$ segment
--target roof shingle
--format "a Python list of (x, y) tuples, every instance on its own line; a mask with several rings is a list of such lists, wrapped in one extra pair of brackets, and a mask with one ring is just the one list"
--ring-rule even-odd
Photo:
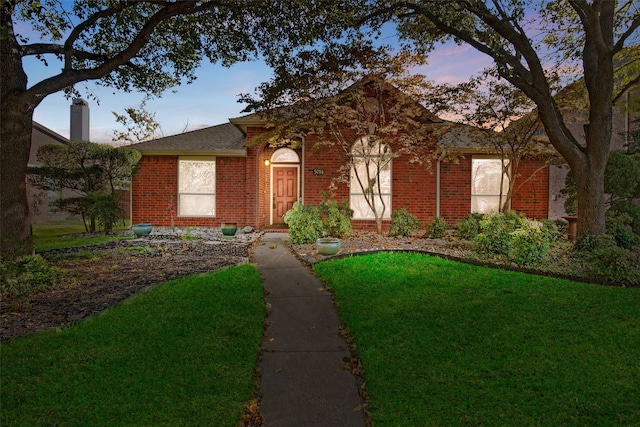
[(245, 146), (245, 135), (234, 124), (228, 123), (213, 126), (179, 134), (134, 144), (129, 147), (137, 150), (144, 154), (149, 153), (208, 152), (214, 154), (217, 152), (237, 152), (236, 154), (246, 153)]

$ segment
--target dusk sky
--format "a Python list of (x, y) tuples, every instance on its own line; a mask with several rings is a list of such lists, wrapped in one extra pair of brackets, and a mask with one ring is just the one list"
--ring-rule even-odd
[[(269, 80), (271, 76), (271, 70), (262, 62), (238, 63), (230, 68), (205, 63), (197, 72), (198, 79), (190, 85), (183, 85), (165, 93), (163, 97), (147, 101), (147, 110), (156, 114), (156, 120), (161, 124), (161, 134), (166, 136), (182, 132), (186, 126), (190, 130), (225, 123), (231, 118), (243, 115), (242, 111), (245, 105), (237, 102), (239, 93), (251, 93), (261, 82)], [(125, 93), (98, 86), (92, 82), (83, 82), (76, 87), (83, 94), (87, 92), (87, 88), (98, 97), (100, 103), (83, 95), (90, 105), (90, 139), (95, 142), (111, 142), (114, 130), (119, 127), (112, 112), (124, 113), (124, 108), (138, 106), (145, 96), (139, 93)], [(440, 45), (429, 57), (429, 65), (419, 71), (429, 79), (438, 83), (444, 82), (455, 83), (464, 81), (491, 64), (489, 58), (468, 46), (449, 45)], [(57, 93), (47, 97), (35, 110), (34, 120), (65, 137), (69, 137), (69, 107), (72, 101), (65, 98), (63, 93)], [(54, 73), (58, 66), (54, 58), (47, 58), (49, 66), (45, 66), (34, 58), (28, 58), (25, 62), (25, 70), (29, 78), (29, 86)]]

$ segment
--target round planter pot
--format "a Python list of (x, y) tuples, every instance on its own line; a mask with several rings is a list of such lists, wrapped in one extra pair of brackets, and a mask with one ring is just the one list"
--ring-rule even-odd
[(237, 230), (237, 224), (235, 223), (222, 223), (221, 228), (221, 229), (223, 236), (228, 236), (226, 237), (234, 236)]
[(151, 233), (152, 229), (152, 225), (150, 224), (137, 224), (133, 225), (132, 230), (136, 237), (140, 237), (145, 236)]
[(335, 255), (339, 251), (341, 247), (341, 243), (340, 239), (336, 238), (318, 238), (316, 244), (318, 253), (322, 255)]

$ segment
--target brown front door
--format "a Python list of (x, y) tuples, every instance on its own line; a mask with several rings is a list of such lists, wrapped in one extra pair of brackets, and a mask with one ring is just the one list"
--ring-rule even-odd
[(284, 224), (284, 216), (287, 211), (291, 209), (293, 205), (298, 199), (298, 171), (297, 167), (273, 167), (273, 174), (274, 179), (273, 188), (273, 224)]

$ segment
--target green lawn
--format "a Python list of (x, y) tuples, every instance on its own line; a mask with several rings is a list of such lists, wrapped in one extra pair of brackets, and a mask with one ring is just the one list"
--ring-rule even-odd
[(314, 269), (335, 292), (339, 312), (353, 337), (357, 353), (363, 363), (371, 418), (376, 426), (492, 425), (497, 426), (640, 425), (640, 290), (599, 286), (474, 266), (417, 254), (382, 253), (318, 263)]
[[(129, 238), (132, 236), (105, 235), (103, 234), (95, 236), (74, 236), (86, 232), (83, 224), (81, 220), (67, 220), (65, 221), (43, 221), (33, 223), (33, 239), (36, 252), (40, 252), (52, 249), (93, 245), (104, 243), (125, 238)], [(124, 225), (119, 221), (115, 230), (125, 230), (129, 228), (128, 220)]]
[(263, 290), (259, 274), (253, 266), (241, 266), (205, 275), (194, 276), (164, 284), (108, 310), (104, 313), (70, 328), (19, 338), (2, 344), (1, 361), (1, 426), (65, 425), (69, 426), (162, 425), (238, 426), (246, 403), (257, 388), (254, 374), (258, 361), (265, 314)]

